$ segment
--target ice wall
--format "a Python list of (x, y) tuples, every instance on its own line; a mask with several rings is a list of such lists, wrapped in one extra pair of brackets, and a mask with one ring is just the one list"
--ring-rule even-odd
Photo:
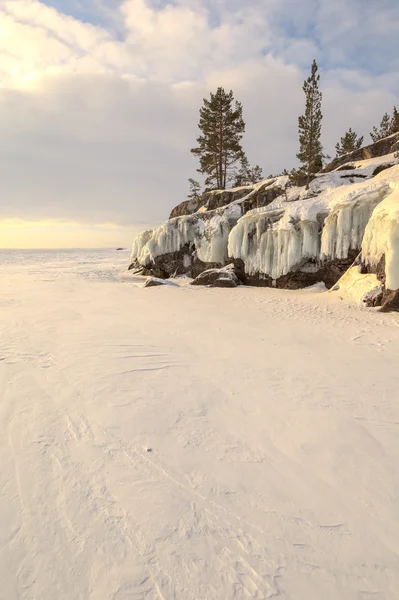
[(225, 264), (227, 257), (228, 235), (242, 214), (240, 205), (234, 204), (223, 209), (219, 209), (208, 213), (198, 213), (169, 220), (156, 229), (145, 231), (137, 237), (132, 248), (131, 263), (136, 261), (142, 265), (148, 265), (158, 256), (178, 252), (187, 244), (192, 244), (199, 259), (204, 262), (220, 263)]
[(351, 192), (334, 206), (325, 220), (322, 235), (320, 259), (344, 259), (348, 257), (349, 250), (356, 250), (360, 249), (366, 226), (374, 209), (389, 192), (389, 184), (384, 182), (381, 186), (376, 189), (364, 189), (359, 192), (355, 191)]
[(286, 216), (282, 210), (270, 212), (257, 212), (243, 216), (229, 236), (228, 252), (230, 257), (244, 260), (245, 270), (248, 275), (254, 275), (258, 273), (267, 275), (275, 279), (290, 272), (294, 267), (299, 265), (304, 258), (317, 258), (320, 248), (320, 222), (306, 220), (302, 221)]
[(386, 289), (393, 290), (399, 289), (399, 183), (394, 183), (391, 187), (391, 194), (376, 207), (367, 225), (362, 245), (362, 261), (371, 266), (376, 267), (385, 254), (385, 268), (386, 280), (385, 285)]
[(328, 190), (313, 198), (305, 197), (297, 201), (280, 203), (280, 208), (272, 210), (271, 207), (248, 213), (241, 218), (233, 229), (229, 237), (229, 256), (243, 260), (246, 273), (250, 275), (260, 274), (277, 279), (302, 266), (309, 260), (320, 262), (348, 258), (350, 250), (360, 250), (366, 226), (374, 209), (390, 192), (389, 177), (381, 175), (369, 181)]

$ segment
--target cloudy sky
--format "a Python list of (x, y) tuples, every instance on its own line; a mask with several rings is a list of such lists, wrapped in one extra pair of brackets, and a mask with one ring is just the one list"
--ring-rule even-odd
[(259, 163), (265, 174), (294, 166), (297, 149), (297, 118), (303, 109), (302, 82), (314, 57), (318, 60), (322, 81), (324, 115), (323, 142), (328, 153), (333, 153), (334, 144), (350, 125), (368, 138), (368, 132), (399, 99), (398, 0), (77, 0), (0, 0), (0, 247), (91, 246), (127, 245), (140, 228), (156, 225), (167, 217), (171, 208), (185, 198), (188, 177), (196, 176), (197, 161), (189, 154), (197, 135), (198, 112), (203, 98), (220, 85), (234, 89), (235, 97), (243, 103), (247, 129), (243, 144), (251, 162)]

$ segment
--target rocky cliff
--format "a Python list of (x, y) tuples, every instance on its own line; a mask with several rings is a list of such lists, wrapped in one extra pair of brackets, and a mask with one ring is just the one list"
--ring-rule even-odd
[[(290, 187), (287, 176), (266, 180), (253, 186), (213, 192), (203, 195), (197, 212), (182, 214), (193, 207), (181, 205), (174, 210), (180, 215), (167, 221), (158, 228), (143, 233), (134, 241), (130, 267), (160, 277), (167, 278), (177, 274), (185, 274), (195, 277), (207, 268), (219, 268), (232, 262), (238, 277), (244, 284), (291, 288), (304, 287), (322, 281), (329, 287), (333, 287), (362, 251), (362, 264), (358, 267), (365, 272), (377, 269), (383, 259), (388, 266), (393, 259), (394, 267), (386, 267), (390, 273), (399, 267), (399, 261), (392, 257), (392, 248), (399, 233), (395, 225), (388, 225), (388, 217), (383, 218), (377, 209), (389, 201), (391, 220), (396, 224), (397, 214), (391, 207), (399, 204), (399, 199), (395, 191), (399, 185), (399, 159), (395, 153), (381, 154), (399, 141), (399, 133), (358, 151), (362, 157), (366, 154), (375, 157), (361, 160), (356, 159), (357, 153), (346, 156), (347, 162), (328, 167), (311, 183), (310, 189)], [(381, 241), (384, 251), (371, 253), (370, 249), (382, 235), (384, 224), (393, 230), (389, 243)], [(381, 278), (385, 299), (396, 283), (395, 277), (386, 279)], [(364, 240), (372, 239), (366, 250), (362, 245)]]

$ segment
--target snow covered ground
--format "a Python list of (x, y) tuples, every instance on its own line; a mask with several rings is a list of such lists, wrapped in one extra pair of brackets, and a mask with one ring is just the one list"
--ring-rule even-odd
[(111, 251), (40, 253), (0, 251), (0, 598), (29, 600), (213, 600), (277, 598), (295, 600), (397, 600), (399, 585), (399, 316), (362, 310), (341, 300), (339, 295), (312, 291), (293, 292), (263, 288), (211, 289), (168, 286), (144, 289), (126, 270), (129, 253)]

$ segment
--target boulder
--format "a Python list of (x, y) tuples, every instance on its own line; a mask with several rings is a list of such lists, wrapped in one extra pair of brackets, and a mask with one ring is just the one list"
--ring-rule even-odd
[(220, 277), (214, 281), (210, 286), (210, 287), (215, 288), (234, 288), (238, 287), (238, 285), (233, 279), (226, 277)]
[(196, 277), (192, 283), (192, 285), (198, 285), (216, 287), (236, 287), (240, 285), (240, 281), (235, 273), (233, 265), (228, 266), (220, 269), (208, 269), (204, 271)]
[(382, 285), (376, 287), (364, 295), (363, 299), (362, 299), (366, 307), (377, 307), (381, 306), (383, 299), (384, 293), (384, 289)]
[(149, 277), (151, 278), (147, 279), (143, 286), (144, 287), (155, 287), (165, 285), (169, 284), (163, 279), (162, 279), (154, 277)]
[(382, 304), (380, 312), (399, 312), (399, 290), (392, 291), (387, 289), (384, 293), (382, 300)]

